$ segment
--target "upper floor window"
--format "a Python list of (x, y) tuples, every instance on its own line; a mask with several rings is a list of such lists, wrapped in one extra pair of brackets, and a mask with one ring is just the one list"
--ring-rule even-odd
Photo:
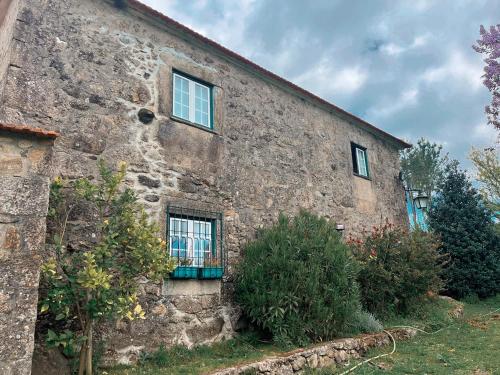
[(351, 143), (351, 149), (353, 165), (353, 169), (354, 173), (360, 176), (369, 178), (368, 160), (366, 148), (353, 143)]
[(177, 73), (173, 73), (173, 115), (186, 121), (212, 129), (212, 87), (188, 77)]

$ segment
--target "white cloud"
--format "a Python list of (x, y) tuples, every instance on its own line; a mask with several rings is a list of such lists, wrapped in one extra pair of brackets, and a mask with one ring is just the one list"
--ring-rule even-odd
[(489, 125), (483, 122), (473, 127), (472, 132), (472, 137), (475, 143), (479, 143), (487, 145), (494, 143), (497, 138), (497, 133), (493, 126)]
[(407, 51), (425, 46), (429, 39), (429, 34), (420, 35), (415, 37), (411, 44), (405, 46), (401, 46), (395, 43), (389, 43), (382, 45), (381, 50), (384, 54), (385, 53), (390, 56), (397, 56)]
[(482, 82), (481, 78), (482, 72), (482, 64), (470, 61), (460, 51), (454, 51), (449, 56), (447, 60), (442, 65), (428, 69), (422, 74), (421, 79), (425, 82), (431, 84), (436, 83), (443, 84), (443, 81), (450, 81), (456, 83), (462, 83), (475, 90), (477, 90), (482, 87)]
[(318, 95), (325, 97), (340, 96), (352, 94), (361, 88), (368, 78), (368, 72), (359, 66), (340, 68), (336, 67), (330, 59), (324, 58), (315, 66), (309, 69), (304, 73), (295, 79), (293, 81)]
[(409, 107), (414, 106), (418, 103), (418, 98), (419, 92), (417, 88), (414, 88), (403, 91), (399, 97), (399, 98), (384, 101), (388, 104), (380, 103), (374, 108), (368, 109), (368, 118), (376, 120), (380, 120), (381, 118), (385, 118)]

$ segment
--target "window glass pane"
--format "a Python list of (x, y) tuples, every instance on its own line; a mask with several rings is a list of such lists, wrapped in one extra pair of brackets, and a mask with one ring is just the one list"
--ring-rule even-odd
[(195, 235), (198, 235), (200, 232), (200, 224), (199, 222), (195, 222), (194, 225), (194, 231)]
[(201, 120), (201, 123), (206, 126), (209, 127), (209, 125), (208, 114), (204, 114)]
[(188, 224), (187, 220), (183, 220), (181, 226), (181, 230), (183, 235), (186, 235), (188, 231)]
[(174, 74), (174, 100), (173, 111), (174, 115), (180, 117), (184, 119), (189, 120), (189, 80)]
[(172, 250), (178, 249), (179, 247), (179, 237), (177, 236), (172, 236), (172, 241), (171, 246)]
[(357, 149), (358, 169), (359, 172), (358, 173), (363, 176), (367, 176), (367, 170), (366, 155), (364, 150), (358, 149)]
[(185, 250), (187, 249), (187, 237), (181, 237), (180, 244), (180, 249)]
[(202, 125), (209, 127), (210, 126), (209, 119), (209, 88), (199, 84), (195, 84), (195, 122)]

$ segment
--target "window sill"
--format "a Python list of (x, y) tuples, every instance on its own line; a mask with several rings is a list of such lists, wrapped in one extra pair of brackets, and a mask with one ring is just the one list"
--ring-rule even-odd
[(371, 178), (368, 176), (361, 175), (357, 173), (353, 172), (353, 175), (357, 177), (362, 178), (366, 180), (371, 181)]
[(220, 134), (213, 129), (214, 128), (209, 128), (189, 121), (178, 117), (173, 115), (171, 115), (170, 118), (171, 120), (185, 124), (196, 128), (213, 134), (215, 135), (219, 135)]

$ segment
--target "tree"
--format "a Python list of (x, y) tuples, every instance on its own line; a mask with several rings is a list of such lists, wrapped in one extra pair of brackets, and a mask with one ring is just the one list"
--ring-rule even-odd
[(500, 24), (495, 26), (491, 26), (488, 32), (481, 24), (480, 31), (481, 39), (477, 40), (477, 44), (472, 47), (477, 52), (487, 56), (483, 61), (487, 64), (484, 68), (483, 82), (492, 94), (492, 100), (490, 105), (486, 106), (485, 110), (488, 119), (488, 123), (492, 125), (498, 130), (500, 130), (500, 61)]
[(477, 170), (477, 179), (481, 184), (481, 192), (488, 208), (492, 211), (497, 220), (500, 220), (500, 161), (498, 157), (498, 152), (493, 148), (488, 148), (481, 151), (473, 148), (469, 156)]
[[(402, 151), (400, 155), (401, 163), (401, 168), (403, 180), (407, 189), (424, 191), (431, 200), (434, 191), (443, 177), (443, 171), (448, 159), (446, 155), (442, 156), (442, 146), (435, 143), (432, 143), (422, 137), (414, 147)], [(416, 211), (411, 198), (412, 210), (414, 217), (414, 222), (417, 224)]]
[(448, 256), (449, 260), (445, 267), (444, 275), (446, 284), (445, 291), (451, 296), (461, 298), (468, 295), (475, 294), (481, 297), (491, 296), (498, 292), (500, 287), (500, 241), (494, 231), (490, 211), (485, 207), (480, 195), (473, 187), (464, 171), (459, 170), (457, 162), (453, 162), (446, 168), (446, 176), (437, 193), (429, 214), (429, 224), (431, 229), (441, 237), (442, 244), (440, 251)]
[[(50, 197), (49, 220), (50, 231), (55, 233), (51, 244), (52, 257), (42, 265), (43, 280), (48, 292), (41, 302), (41, 313), (50, 313), (67, 328), (60, 334), (49, 329), (48, 341), (62, 345), (67, 353), (70, 344), (80, 345), (79, 374), (92, 375), (93, 332), (96, 325), (105, 318), (145, 318), (136, 293), (138, 276), (145, 276), (154, 281), (159, 281), (175, 268), (166, 251), (166, 244), (158, 235), (158, 226), (154, 223), (150, 223), (147, 215), (139, 204), (132, 190), (128, 188), (120, 188), (126, 173), (126, 165), (122, 162), (116, 174), (101, 161), (99, 165), (100, 181), (93, 182), (86, 178), (78, 180), (72, 184), (66, 183), (59, 178), (52, 184)], [(82, 250), (75, 250), (70, 245), (66, 230), (70, 216), (75, 220), (92, 218), (93, 241)]]

